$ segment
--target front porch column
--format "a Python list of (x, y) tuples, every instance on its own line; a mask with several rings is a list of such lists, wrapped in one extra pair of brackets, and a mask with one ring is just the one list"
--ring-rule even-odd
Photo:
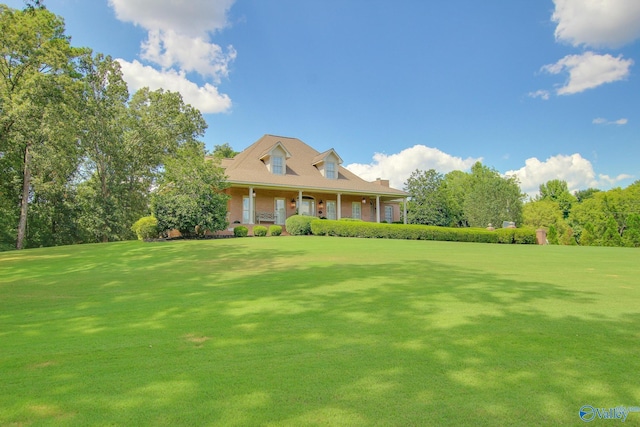
[(253, 187), (249, 187), (249, 224), (254, 224), (255, 222), (255, 209), (254, 192)]
[(341, 202), (341, 193), (338, 193), (337, 196), (337, 220), (340, 220), (341, 218), (341, 209), (342, 211)]
[(380, 223), (381, 218), (380, 217), (380, 197), (378, 194), (376, 197), (376, 222), (379, 223)]
[(303, 194), (302, 190), (299, 190), (298, 196), (297, 211), (298, 215), (302, 214), (301, 213), (300, 210), (302, 206)]
[(404, 214), (403, 216), (403, 220), (404, 224), (407, 224), (407, 199), (406, 197), (404, 198), (403, 207)]

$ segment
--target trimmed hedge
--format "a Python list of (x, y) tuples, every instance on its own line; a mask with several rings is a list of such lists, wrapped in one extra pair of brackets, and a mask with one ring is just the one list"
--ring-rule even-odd
[(536, 243), (535, 229), (501, 229), (494, 231), (478, 228), (455, 228), (432, 226), (376, 223), (349, 221), (321, 220), (313, 220), (311, 224), (311, 230), (314, 235), (349, 237), (402, 239), (417, 240), (429, 240), (488, 243), (521, 243), (532, 244)]
[(259, 237), (263, 237), (267, 235), (267, 229), (265, 226), (257, 225), (253, 227), (253, 232), (254, 236)]
[(278, 225), (271, 225), (269, 228), (269, 235), (272, 236), (280, 236), (282, 233), (282, 226)]
[(234, 228), (234, 236), (237, 237), (247, 237), (248, 235), (248, 228), (245, 226), (238, 226)]
[(136, 235), (139, 240), (145, 240), (157, 238), (159, 235), (158, 224), (158, 220), (153, 216), (147, 216), (139, 219), (132, 225), (131, 229)]
[(319, 219), (315, 216), (299, 215), (293, 215), (286, 219), (285, 225), (287, 232), (291, 235), (308, 235), (312, 234), (311, 227), (311, 222)]

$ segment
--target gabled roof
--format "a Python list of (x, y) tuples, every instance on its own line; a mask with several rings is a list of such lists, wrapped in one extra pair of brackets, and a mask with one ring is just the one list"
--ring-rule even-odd
[(319, 164), (325, 161), (327, 157), (331, 154), (333, 154), (338, 160), (338, 164), (342, 164), (343, 162), (339, 155), (337, 153), (333, 148), (330, 149), (318, 155), (312, 159), (312, 164), (315, 165)]
[[(264, 186), (276, 188), (299, 188), (313, 190), (359, 194), (404, 197), (409, 195), (400, 190), (365, 181), (342, 166), (338, 166), (338, 179), (326, 179), (314, 164), (319, 159), (323, 159), (332, 152), (342, 161), (333, 149), (320, 153), (297, 138), (278, 136), (266, 134), (232, 159), (223, 159), (221, 164), (225, 171), (228, 180), (231, 184), (247, 186)], [(276, 175), (271, 173), (260, 159), (278, 143), (291, 155), (286, 161), (286, 173), (282, 175)]]
[(266, 150), (259, 158), (262, 160), (270, 156), (272, 156), (271, 155), (275, 148), (279, 147), (285, 152), (285, 156), (287, 160), (288, 159), (292, 156), (291, 155), (284, 145), (279, 141), (271, 147)]

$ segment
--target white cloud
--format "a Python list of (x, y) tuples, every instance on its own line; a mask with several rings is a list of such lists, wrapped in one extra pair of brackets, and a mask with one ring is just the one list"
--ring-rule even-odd
[[(165, 0), (109, 0), (109, 4), (114, 10), (118, 19), (124, 22), (132, 22), (148, 31), (147, 40), (141, 43), (140, 58), (148, 63), (160, 66), (160, 70), (136, 61), (130, 62), (120, 59), (124, 77), (132, 91), (145, 86), (155, 89), (161, 88), (180, 92), (186, 101), (204, 113), (224, 112), (230, 109), (231, 101), (227, 95), (220, 94), (214, 84), (219, 84), (222, 78), (228, 77), (230, 65), (236, 58), (237, 54), (233, 46), (228, 46), (226, 50), (209, 40), (211, 35), (228, 26), (227, 14), (235, 0), (193, 0), (187, 1)], [(200, 87), (187, 79), (186, 73), (196, 72), (209, 82)]]
[(555, 32), (556, 40), (569, 43), (574, 46), (610, 47), (617, 48), (640, 37), (640, 2), (636, 0), (554, 0), (555, 8), (552, 19), (557, 25)]
[(143, 87), (148, 87), (152, 90), (163, 89), (181, 93), (186, 103), (190, 104), (204, 113), (218, 113), (228, 111), (231, 107), (231, 101), (228, 95), (219, 93), (216, 87), (208, 83), (203, 86), (199, 86), (187, 79), (184, 71), (168, 70), (159, 71), (152, 67), (143, 65), (138, 61), (129, 62), (122, 59), (118, 59), (121, 66), (124, 78), (132, 92)]
[(625, 125), (629, 122), (627, 118), (621, 118), (617, 120), (611, 121), (608, 120), (600, 117), (598, 118), (593, 119), (592, 123), (594, 124), (601, 125), (613, 125), (611, 124), (620, 125)]
[(192, 37), (177, 33), (172, 30), (150, 30), (148, 40), (142, 43), (141, 58), (167, 68), (178, 66), (186, 72), (196, 72), (205, 77), (212, 77), (216, 83), (220, 82), (221, 77), (228, 77), (230, 63), (234, 61), (237, 54), (233, 46), (229, 46), (226, 54), (219, 45), (205, 41), (202, 37)]
[(223, 29), (228, 25), (227, 14), (235, 0), (191, 0), (187, 1), (165, 0), (109, 0), (109, 4), (115, 11), (117, 18), (124, 22), (131, 22), (148, 30), (172, 30), (178, 33), (194, 37), (201, 37), (209, 33)]
[(366, 180), (372, 181), (378, 178), (389, 179), (392, 187), (402, 189), (405, 182), (415, 169), (424, 170), (434, 169), (441, 173), (447, 173), (453, 170), (468, 170), (476, 161), (482, 161), (482, 158), (470, 158), (464, 159), (447, 154), (438, 149), (420, 145), (415, 145), (396, 154), (389, 155), (381, 153), (374, 153), (373, 162), (368, 164), (361, 164), (355, 163), (347, 165), (346, 168)]
[(576, 153), (571, 155), (558, 155), (548, 158), (543, 162), (535, 158), (530, 158), (525, 161), (525, 166), (517, 170), (506, 171), (505, 175), (516, 175), (520, 181), (521, 188), (523, 192), (531, 196), (536, 195), (539, 191), (539, 185), (553, 179), (558, 179), (566, 181), (570, 191), (589, 188), (608, 188), (621, 181), (633, 177), (626, 174), (621, 174), (615, 177), (611, 177), (607, 175), (601, 174), (596, 175), (591, 162), (580, 155), (580, 154)]
[(548, 100), (550, 97), (550, 92), (547, 90), (538, 90), (534, 92), (529, 92), (528, 96), (532, 98), (540, 98), (544, 100)]
[(603, 84), (618, 81), (624, 79), (629, 75), (631, 66), (634, 62), (630, 59), (623, 59), (621, 55), (614, 57), (608, 54), (604, 55), (596, 54), (592, 52), (586, 52), (580, 55), (569, 55), (564, 57), (554, 64), (549, 64), (542, 67), (542, 71), (554, 74), (558, 74), (565, 71), (569, 72), (569, 78), (565, 85), (556, 90), (558, 95), (563, 95), (579, 93), (599, 86)]

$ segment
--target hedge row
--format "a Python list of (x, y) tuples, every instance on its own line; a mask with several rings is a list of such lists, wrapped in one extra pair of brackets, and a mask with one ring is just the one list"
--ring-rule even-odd
[(330, 220), (321, 220), (317, 219), (310, 222), (311, 232), (316, 235), (347, 237), (378, 238), (421, 240), (455, 241), (462, 242), (535, 244), (536, 234), (534, 229), (525, 228), (513, 229), (500, 229), (493, 231), (476, 228), (453, 228), (433, 226), (417, 225), (392, 224)]

